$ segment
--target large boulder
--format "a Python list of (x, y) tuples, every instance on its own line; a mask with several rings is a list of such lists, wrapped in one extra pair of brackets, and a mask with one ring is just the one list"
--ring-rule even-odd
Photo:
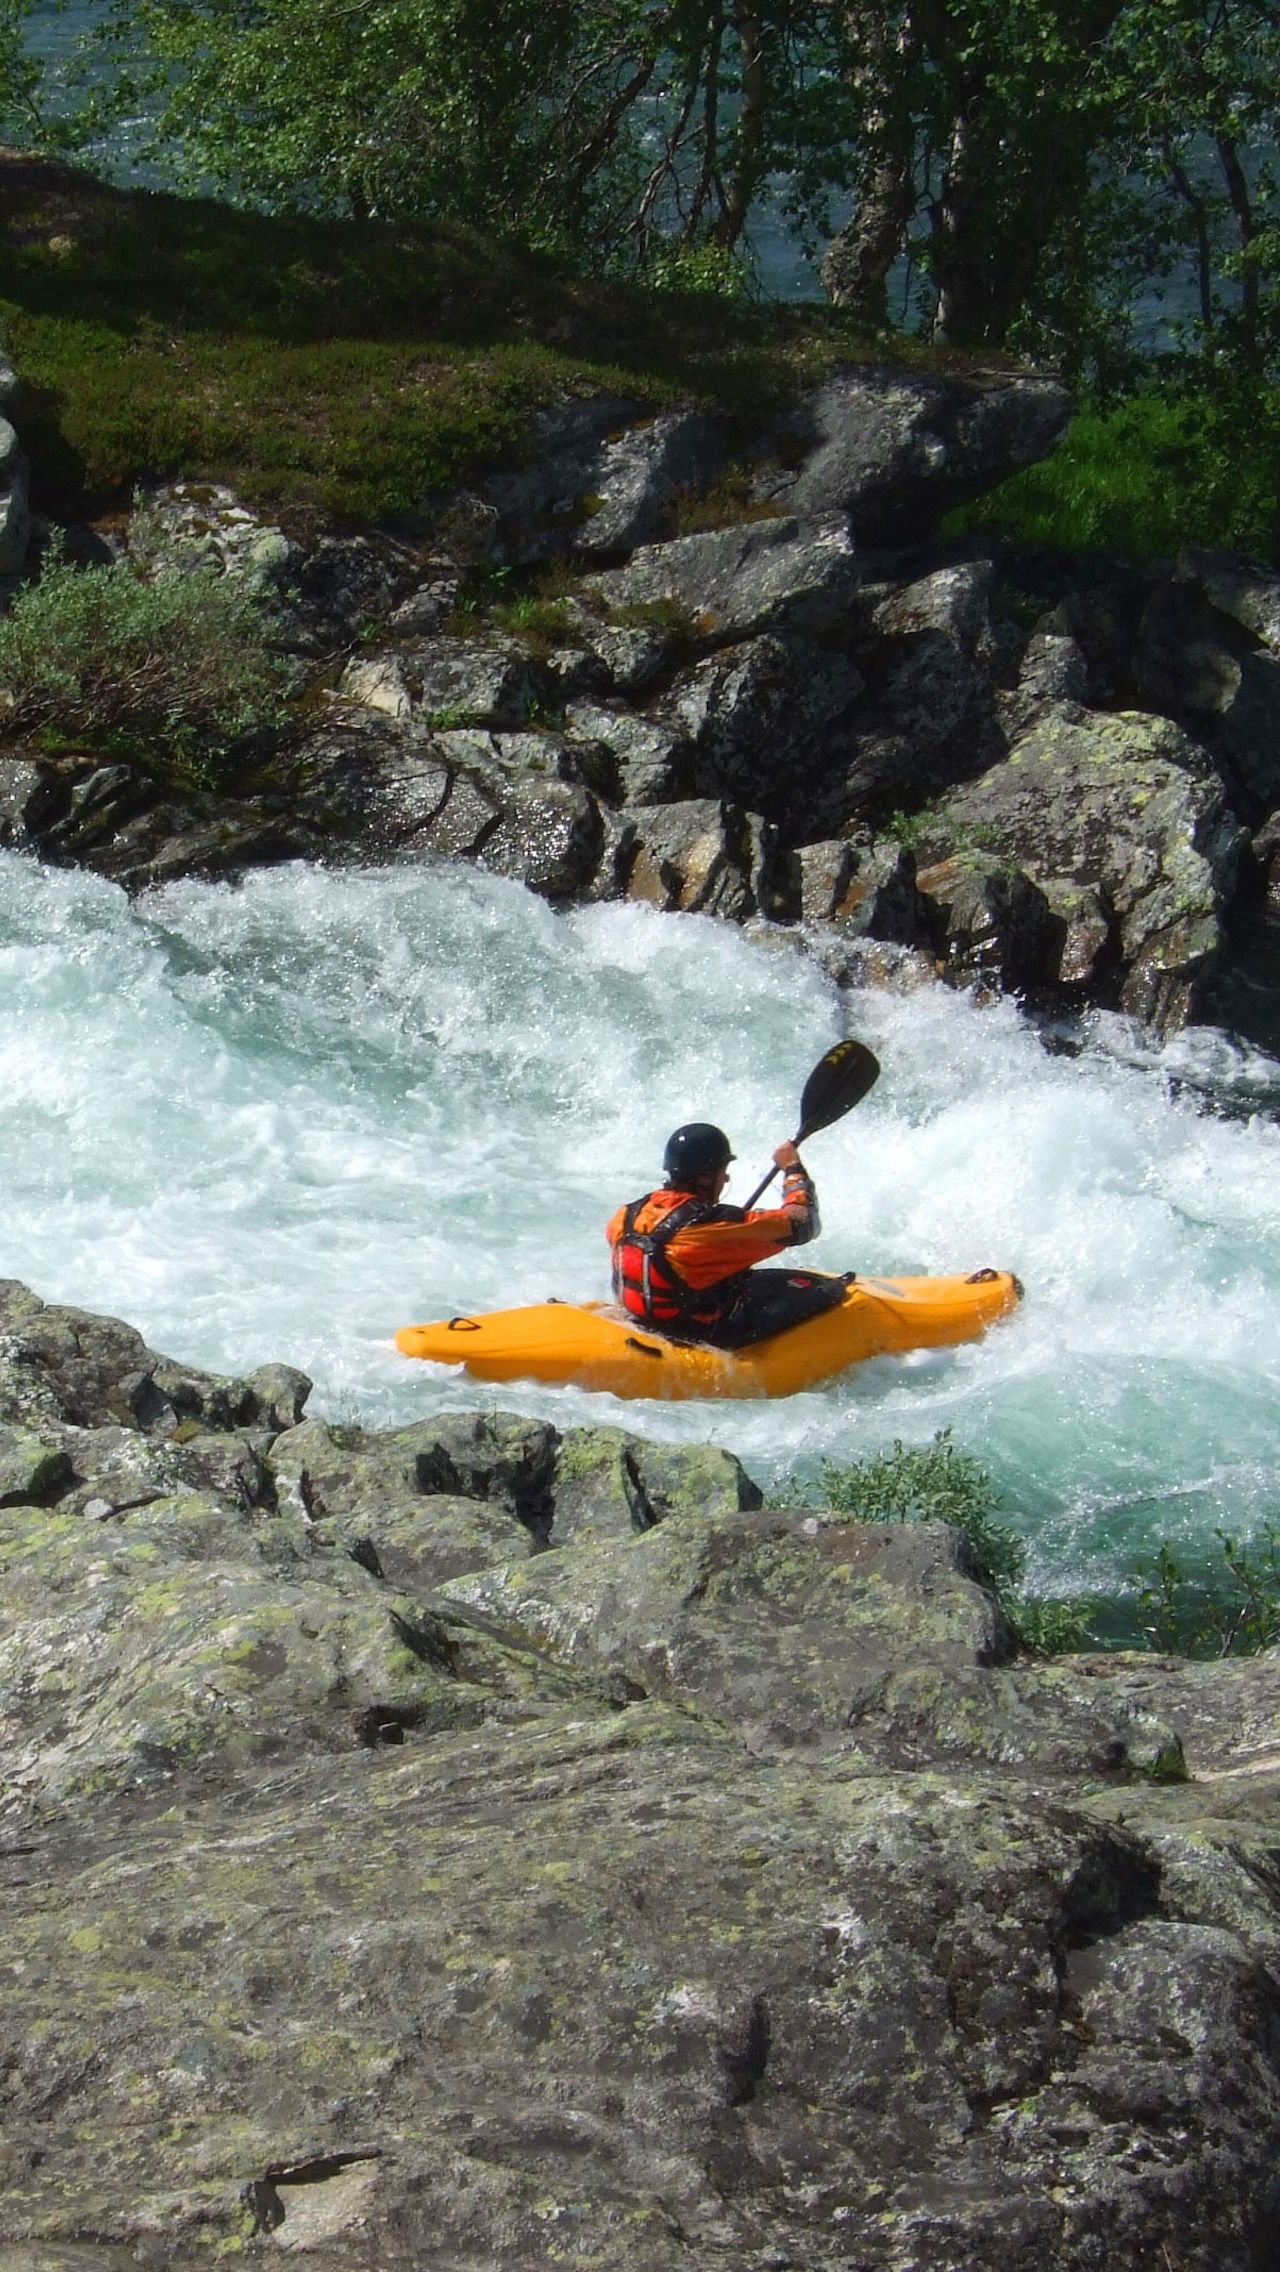
[(1280, 576), (1275, 569), (1235, 555), (1188, 546), (1178, 556), (1176, 571), (1178, 579), (1195, 590), (1219, 614), (1233, 620), (1272, 653), (1280, 654)]
[(770, 818), (789, 836), (807, 833), (809, 801), (819, 795), (845, 744), (864, 684), (858, 670), (846, 657), (799, 638), (756, 637), (705, 659), (675, 684), (663, 711), (693, 746), (695, 779), (703, 795), (727, 796)]
[(599, 1537), (572, 1553), (552, 1551), (518, 1570), (492, 1570), (449, 1582), (444, 1594), (525, 1635), (580, 1672), (620, 1674), (646, 1694), (686, 1699), (760, 1745), (843, 1743), (855, 1702), (872, 1672), (914, 1652), (944, 1668), (996, 1662), (1012, 1653), (1011, 1635), (993, 1599), (972, 1581), (966, 1550), (954, 1533), (936, 1526), (878, 1526), (819, 1515), (751, 1509), (714, 1515), (695, 1511), (674, 1517), (638, 1538)]
[(275, 1365), (231, 1381), (156, 1355), (126, 1324), (52, 1306), (11, 1282), (0, 1288), (0, 1763), (6, 1792), (0, 1911), (8, 1971), (0, 2027), (6, 2096), (0, 2272), (108, 2272), (282, 2249), (331, 2272), (415, 2272), (434, 2263), (516, 2272), (550, 2257), (608, 2272), (720, 2272), (718, 2268), (986, 2272), (993, 2266), (1258, 2272), (1280, 2244), (1273, 2152), (1280, 2107), (1280, 1892), (1275, 1855), (1279, 1659), (1189, 1666), (1151, 1656), (1028, 1661), (953, 1533), (765, 1507), (728, 1454), (472, 1411), (379, 1432), (303, 1420), (304, 1380)]
[(803, 923), (834, 930), (844, 939), (876, 939), (908, 946), (925, 945), (930, 937), (929, 918), (917, 886), (915, 858), (897, 841), (888, 837), (876, 844), (827, 839), (800, 847), (787, 862), (785, 894), (790, 910)]
[(775, 834), (765, 823), (727, 800), (689, 799), (666, 805), (645, 806), (627, 815), (626, 853), (618, 888), (627, 895), (665, 910), (714, 914), (737, 922), (773, 908), (775, 898), (776, 850)]
[(934, 526), (948, 508), (981, 495), (1014, 472), (1049, 455), (1066, 431), (1071, 398), (1056, 380), (1025, 374), (1016, 378), (960, 380), (868, 364), (844, 366), (781, 422), (768, 442), (769, 457), (756, 478), (757, 494), (807, 522), (838, 512), (848, 516), (859, 543), (894, 543), (914, 539)]
[(620, 555), (655, 537), (673, 501), (682, 494), (701, 490), (715, 480), (724, 462), (724, 441), (713, 419), (687, 410), (644, 419), (635, 401), (597, 397), (543, 413), (534, 421), (524, 466), (495, 475), (484, 485), (483, 498), (494, 509), (502, 549), (510, 560), (530, 564), (570, 549), (594, 558)]
[[(1168, 720), (1132, 713), (1109, 716), (1067, 708), (1045, 713), (999, 765), (953, 791), (930, 813), (922, 835), (920, 885), (928, 894), (931, 863), (959, 858), (987, 871), (992, 860), (1032, 884), (1053, 911), (1090, 894), (1082, 920), (1106, 919), (1119, 1003), (1134, 1015), (1169, 1029), (1186, 1022), (1222, 948), (1222, 923), (1244, 840), (1205, 752)], [(1042, 977), (1066, 979), (1065, 969), (1041, 964)], [(1059, 932), (1065, 952), (1071, 929), (1064, 912)]]
[(1265, 624), (1271, 587), (1260, 582), (1224, 585), (1225, 571), (1209, 579), (1210, 589), (1237, 603), (1234, 615), (1216, 609), (1186, 583), (1166, 584), (1155, 591), (1142, 618), (1137, 655), (1143, 688), (1150, 703), (1181, 720), (1213, 750), (1240, 816), (1256, 824), (1280, 802), (1280, 653), (1241, 625), (1240, 614), (1254, 613)]
[(809, 833), (842, 829), (852, 820), (896, 802), (915, 805), (926, 793), (979, 773), (1003, 756), (1006, 746), (994, 701), (991, 649), (991, 567), (977, 561), (939, 570), (901, 587), (869, 587), (860, 598), (855, 652), (866, 684), (863, 696), (809, 801)]
[(617, 796), (626, 807), (673, 803), (694, 794), (694, 748), (683, 726), (640, 715), (631, 710), (584, 702), (571, 706), (565, 713), (565, 729), (570, 738), (608, 751), (614, 772)]
[(314, 845), (346, 847), (357, 853), (404, 851), (469, 859), (552, 899), (566, 899), (587, 888), (595, 875), (605, 840), (600, 808), (584, 777), (592, 771), (591, 749), (551, 734), (459, 728), (437, 731), (415, 720), (344, 707), (341, 712), (312, 731), (294, 754), (299, 787), (294, 802), (294, 822), (309, 829)]
[(674, 602), (687, 610), (693, 632), (710, 647), (772, 631), (818, 636), (845, 623), (859, 576), (845, 524), (831, 516), (803, 526), (795, 516), (758, 520), (640, 548), (627, 565), (589, 579), (589, 587), (614, 609)]
[(354, 658), (347, 666), (337, 690), (344, 700), (397, 717), (419, 717), (431, 727), (479, 726), (510, 730), (523, 728), (545, 697), (545, 684), (524, 648), (513, 639), (451, 637), (443, 635), (377, 650), (376, 654)]

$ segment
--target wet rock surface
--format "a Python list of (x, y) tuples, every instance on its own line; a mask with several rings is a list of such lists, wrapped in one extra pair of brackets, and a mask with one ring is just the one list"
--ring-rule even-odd
[(3, 2272), (105, 2272), (285, 2249), (321, 2272), (531, 2266), (987, 2272), (999, 2266), (1257, 2272), (1278, 2246), (1275, 2145), (1280, 2108), (1280, 1880), (1275, 1851), (1280, 1651), (1249, 1663), (1021, 1656), (955, 1534), (772, 1508), (729, 1455), (479, 1412), (369, 1432), (306, 1416), (306, 1377), (270, 1364), (231, 1380), (156, 1355), (127, 1324), (59, 1307), (12, 1282), (0, 1287), (0, 1857)]

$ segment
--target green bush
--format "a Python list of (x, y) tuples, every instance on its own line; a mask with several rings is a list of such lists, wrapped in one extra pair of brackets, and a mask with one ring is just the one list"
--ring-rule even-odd
[(1223, 379), (1212, 387), (1154, 387), (1114, 404), (1081, 408), (1056, 454), (1010, 479), (987, 497), (947, 518), (950, 531), (981, 530), (1054, 551), (1117, 554), (1137, 562), (1171, 556), (1187, 543), (1242, 551), (1268, 560), (1280, 556), (1280, 405)]
[[(990, 1475), (975, 1457), (956, 1448), (947, 1429), (938, 1433), (929, 1446), (909, 1449), (896, 1441), (892, 1451), (850, 1463), (820, 1462), (816, 1483), (823, 1503), (833, 1510), (867, 1522), (942, 1522), (961, 1532), (969, 1543), (977, 1577), (993, 1591), (1023, 1646), (1050, 1654), (1078, 1649), (1086, 1637), (1087, 1605), (1073, 1602), (1025, 1597), (1019, 1591), (1026, 1564), (1026, 1547), (1017, 1533), (997, 1519), (999, 1500)], [(812, 1505), (814, 1493), (807, 1489), (804, 1502)]]
[(1215, 1564), (1193, 1570), (1182, 1561), (1167, 1540), (1162, 1542), (1147, 1571), (1137, 1598), (1137, 1641), (1141, 1647), (1198, 1658), (1251, 1655), (1280, 1644), (1280, 1523), (1268, 1518), (1251, 1544), (1219, 1528), (1215, 1533), (1219, 1551)]
[(214, 779), (224, 769), (234, 744), (278, 719), (283, 705), (284, 665), (269, 649), (270, 619), (260, 597), (242, 581), (202, 566), (145, 580), (128, 561), (87, 569), (73, 568), (56, 549), (46, 558), (39, 582), (23, 588), (0, 627), (0, 700), (5, 726), (55, 746), (78, 741), (137, 760), (158, 775)]

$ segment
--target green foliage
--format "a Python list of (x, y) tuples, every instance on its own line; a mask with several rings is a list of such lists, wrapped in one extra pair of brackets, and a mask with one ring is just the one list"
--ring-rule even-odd
[(21, 590), (0, 626), (0, 694), (7, 729), (46, 738), (55, 745), (80, 741), (134, 758), (161, 777), (217, 778), (239, 740), (277, 721), (282, 705), (283, 665), (268, 647), (270, 624), (259, 597), (242, 582), (199, 567), (145, 581), (127, 561), (90, 569), (75, 569), (56, 553), (46, 559), (40, 581)]
[(846, 1465), (823, 1460), (818, 1467), (818, 1483), (826, 1505), (868, 1522), (943, 1522), (965, 1533), (982, 1580), (1000, 1594), (1016, 1589), (1025, 1569), (1025, 1547), (1016, 1533), (996, 1520), (997, 1499), (989, 1472), (971, 1455), (959, 1450), (947, 1429), (938, 1433), (929, 1446), (910, 1449), (896, 1441), (892, 1451)]
[(39, 66), (27, 47), (26, 36), (29, 20), (34, 12), (37, 0), (0, 0), (0, 136), (29, 142), (37, 116), (36, 103), (41, 74)]
[(743, 263), (729, 249), (715, 242), (685, 243), (662, 238), (650, 250), (643, 269), (645, 282), (654, 289), (685, 294), (700, 294), (727, 301), (746, 301), (753, 297), (752, 278)]
[[(84, 56), (81, 115), (60, 129), (95, 150), (114, 121), (128, 120), (131, 146), (169, 179), (260, 207), (387, 222), (464, 221), (573, 261), (584, 276), (633, 273), (670, 292), (735, 301), (751, 289), (745, 250), (763, 195), (781, 204), (814, 250), (852, 204), (840, 293), (871, 329), (888, 326), (888, 282), (908, 268), (916, 313), (949, 345), (1008, 348), (1058, 363), (1070, 377), (1112, 383), (1152, 350), (1134, 335), (1174, 276), (1193, 278), (1194, 310), (1177, 344), (1260, 374), (1280, 356), (1280, 187), (1272, 155), (1280, 136), (1280, 18), (1270, 0), (918, 0), (670, 0), (544, 0), (367, 0), (101, 0)], [(32, 0), (0, 0), (0, 21), (22, 17)]]
[[(1025, 1596), (1020, 1590), (1026, 1564), (1026, 1548), (1018, 1533), (998, 1519), (999, 1500), (990, 1475), (978, 1460), (953, 1444), (950, 1430), (943, 1430), (925, 1447), (908, 1448), (896, 1441), (892, 1451), (849, 1463), (820, 1462), (816, 1477), (821, 1504), (859, 1520), (871, 1522), (941, 1522), (961, 1532), (969, 1543), (976, 1576), (994, 1592), (1021, 1645), (1041, 1653), (1069, 1653), (1080, 1648), (1088, 1635), (1089, 1603)], [(797, 1484), (789, 1495), (814, 1504), (812, 1489)]]
[(567, 600), (546, 598), (531, 594), (496, 606), (491, 613), (495, 626), (519, 638), (534, 658), (543, 658), (555, 649), (573, 643), (576, 630), (575, 616)]
[(137, 485), (171, 477), (225, 480), (250, 502), (286, 516), (348, 526), (393, 523), (438, 531), (437, 497), (521, 446), (532, 410), (591, 392), (623, 394), (652, 409), (689, 400), (736, 406), (745, 421), (767, 416), (800, 387), (862, 349), (851, 327), (814, 311), (723, 307), (709, 328), (704, 305), (574, 276), (461, 226), (395, 227), (255, 214), (196, 200), (114, 192), (86, 177), (51, 168), (7, 184), (0, 210), (0, 335), (24, 379), (23, 439), (34, 461), (38, 506), (58, 519), (100, 513), (126, 502)]
[(1166, 1539), (1146, 1571), (1136, 1606), (1140, 1643), (1157, 1651), (1199, 1658), (1252, 1655), (1280, 1643), (1280, 1522), (1269, 1518), (1251, 1543), (1218, 1528), (1215, 1533), (1219, 1550), (1216, 1565), (1191, 1569)]
[(1214, 386), (1153, 387), (1116, 404), (1082, 409), (1054, 457), (1019, 474), (981, 502), (949, 517), (948, 528), (996, 532), (1020, 543), (1065, 551), (1115, 553), (1136, 562), (1171, 556), (1187, 542), (1245, 552), (1262, 559), (1280, 558), (1280, 404), (1223, 374)]

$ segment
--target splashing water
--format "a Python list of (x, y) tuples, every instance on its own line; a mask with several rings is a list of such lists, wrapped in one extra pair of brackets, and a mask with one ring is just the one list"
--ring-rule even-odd
[[(729, 1446), (766, 1485), (823, 1457), (849, 1458), (946, 1428), (989, 1466), (1030, 1544), (1036, 1583), (1102, 1587), (1163, 1534), (1190, 1546), (1280, 1512), (1275, 1400), (1280, 1371), (1280, 1128), (1249, 1107), (1278, 1069), (1205, 1030), (1158, 1052), (1116, 1020), (1094, 1020), (1076, 1056), (1053, 1055), (1007, 1001), (983, 1008), (945, 989), (842, 994), (789, 942), (627, 905), (556, 914), (518, 887), (447, 865), (330, 872), (301, 865), (252, 875), (240, 886), (179, 883), (131, 903), (114, 885), (0, 853), (0, 1274), (25, 1279), (44, 1297), (124, 1316), (166, 1353), (227, 1373), (286, 1359), (315, 1377), (313, 1409), (378, 1425), (477, 1404)], [(873, 1273), (1012, 1267), (1029, 1290), (1022, 1313), (978, 1345), (867, 1365), (826, 1389), (772, 1404), (651, 1406), (532, 1386), (491, 1389), (398, 1357), (390, 1335), (407, 1320), (608, 1289), (602, 1225), (617, 1202), (651, 1187), (670, 1126), (704, 1116), (728, 1127), (740, 1158), (728, 1196), (745, 1196), (794, 1122), (804, 1075), (845, 1030), (870, 1042), (884, 1068), (872, 1097), (811, 1146), (825, 1229), (806, 1262)], [(1235, 1115), (1205, 1111), (1204, 1088), (1235, 1102)]]

